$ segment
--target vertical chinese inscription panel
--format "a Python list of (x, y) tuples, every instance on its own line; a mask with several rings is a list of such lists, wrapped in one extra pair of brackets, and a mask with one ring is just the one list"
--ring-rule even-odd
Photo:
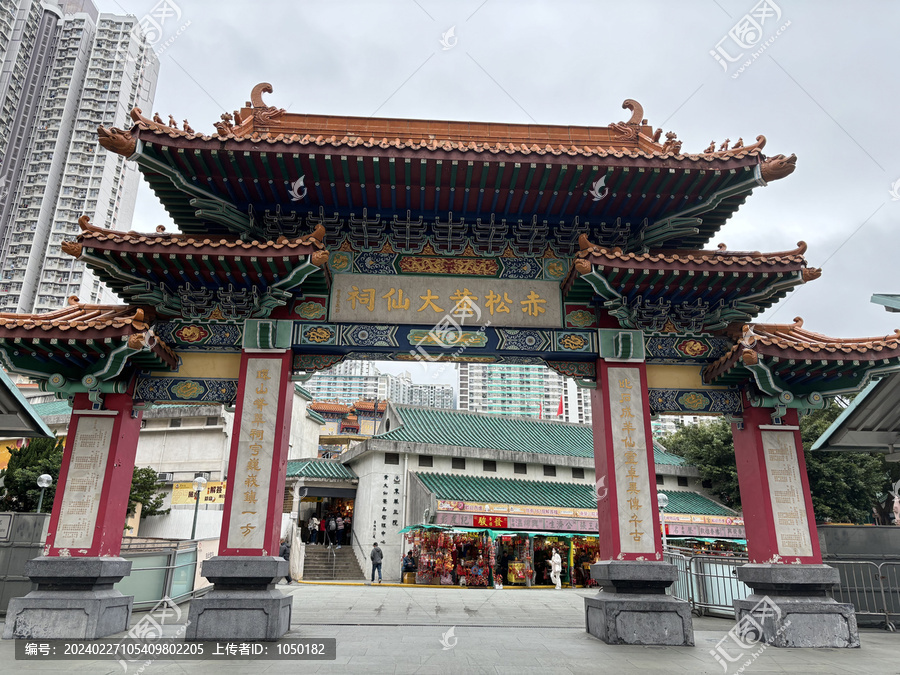
[(240, 425), (236, 465), (232, 469), (233, 491), (227, 546), (233, 549), (264, 549), (268, 503), (276, 434), (276, 422), (281, 384), (280, 362), (272, 359), (250, 358), (247, 363), (246, 380)]

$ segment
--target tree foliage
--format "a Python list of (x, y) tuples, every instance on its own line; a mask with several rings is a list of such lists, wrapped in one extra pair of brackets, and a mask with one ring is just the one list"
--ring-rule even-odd
[[(842, 412), (843, 408), (833, 402), (823, 409), (814, 411), (800, 418), (800, 426), (814, 511), (817, 519), (835, 522), (868, 522), (877, 493), (886, 491), (890, 475), (882, 456), (865, 453), (840, 453), (810, 452), (811, 446)], [(731, 427), (723, 418), (710, 423), (685, 426), (661, 440), (662, 445), (671, 452), (684, 457), (698, 468), (701, 478), (711, 484), (710, 491), (727, 506), (740, 509), (740, 498)]]
[(41, 512), (50, 512), (58, 482), (64, 446), (63, 440), (56, 438), (33, 438), (20, 448), (9, 448), (10, 458), (6, 469), (0, 471), (0, 475), (5, 491), (0, 500), (0, 511), (33, 512), (37, 509), (41, 490), (37, 485), (38, 476), (48, 473), (53, 479), (52, 485), (45, 490)]
[(169, 508), (163, 509), (164, 495), (159, 491), (162, 486), (159, 482), (156, 470), (151, 467), (135, 467), (128, 507), (127, 515), (130, 517), (134, 515), (138, 503), (142, 504), (141, 519), (151, 516), (164, 515), (170, 512)]
[[(7, 468), (0, 471), (3, 487), (0, 499), (0, 511), (34, 512), (38, 504), (41, 489), (37, 486), (37, 478), (42, 474), (49, 474), (53, 479), (53, 483), (45, 492), (41, 511), (49, 513), (52, 509), (59, 477), (64, 447), (64, 439), (34, 438), (21, 448), (10, 448), (10, 458)], [(158, 483), (156, 470), (150, 467), (135, 467), (128, 504), (128, 516), (134, 516), (138, 502), (142, 504), (141, 518), (169, 513), (170, 509), (163, 509), (164, 495), (160, 491), (162, 484)]]

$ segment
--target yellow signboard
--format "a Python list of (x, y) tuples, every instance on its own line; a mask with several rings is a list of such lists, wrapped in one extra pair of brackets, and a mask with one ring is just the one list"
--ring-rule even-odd
[[(192, 482), (177, 482), (173, 484), (172, 505), (191, 505), (195, 504), (196, 496)], [(226, 482), (208, 482), (200, 497), (200, 504), (224, 504), (225, 500)]]

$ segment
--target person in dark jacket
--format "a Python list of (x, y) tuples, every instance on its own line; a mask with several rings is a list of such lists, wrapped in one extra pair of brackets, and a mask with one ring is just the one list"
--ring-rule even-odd
[(373, 545), (373, 548), (370, 553), (370, 559), (372, 562), (372, 583), (375, 584), (375, 573), (378, 572), (378, 583), (382, 583), (382, 567), (383, 553), (376, 541)]
[[(281, 541), (279, 552), (280, 557), (284, 558), (285, 560), (290, 561), (290, 555), (291, 547), (287, 537), (283, 537)], [(289, 584), (293, 583), (289, 573), (285, 578), (285, 582)]]

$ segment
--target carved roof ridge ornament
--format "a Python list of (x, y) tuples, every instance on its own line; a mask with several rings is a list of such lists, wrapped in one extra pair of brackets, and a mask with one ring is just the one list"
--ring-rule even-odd
[(766, 157), (761, 164), (761, 177), (766, 183), (783, 178), (793, 173), (796, 168), (796, 162), (797, 158), (796, 154), (792, 154), (788, 157), (782, 154), (770, 157)]
[(743, 139), (739, 138), (737, 142), (729, 148), (730, 139), (726, 139), (720, 146), (716, 151), (716, 141), (711, 141), (710, 145), (700, 154), (704, 156), (723, 157), (732, 157), (749, 153), (753, 151), (762, 151), (767, 143), (767, 138), (763, 135), (756, 136), (756, 142), (750, 145), (743, 145)]
[(101, 124), (97, 128), (98, 141), (101, 146), (109, 151), (126, 157), (130, 157), (135, 153), (137, 145), (137, 139), (132, 135), (131, 131), (122, 130), (115, 127), (108, 129)]

